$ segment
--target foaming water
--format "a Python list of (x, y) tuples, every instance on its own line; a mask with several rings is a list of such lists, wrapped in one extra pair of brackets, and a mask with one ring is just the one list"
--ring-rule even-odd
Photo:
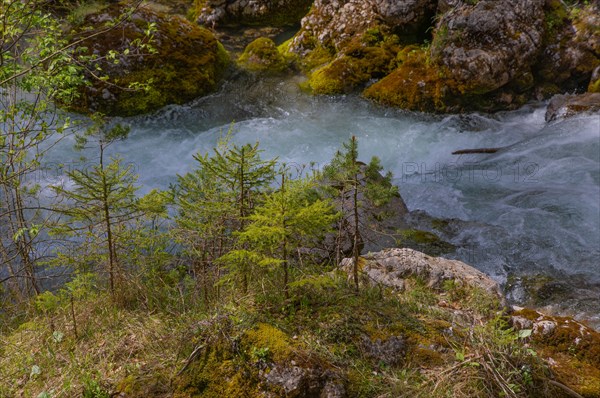
[[(488, 115), (478, 114), (434, 116), (382, 108), (355, 97), (310, 97), (300, 92), (295, 81), (240, 79), (225, 86), (220, 92), (187, 105), (167, 107), (154, 115), (123, 120), (133, 128), (128, 140), (115, 144), (112, 150), (134, 165), (139, 174), (143, 192), (156, 188), (167, 188), (179, 174), (183, 174), (195, 167), (193, 154), (211, 151), (220, 137), (231, 128), (231, 140), (236, 143), (260, 142), (264, 158), (278, 157), (280, 161), (293, 165), (327, 163), (339, 147), (352, 135), (357, 135), (361, 159), (368, 160), (373, 154), (380, 158), (384, 167), (392, 171), (410, 210), (423, 210), (435, 217), (460, 219), (466, 221), (452, 243), (460, 247), (456, 256), (486, 272), (503, 284), (509, 275), (546, 275), (566, 283), (578, 292), (560, 298), (556, 305), (561, 312), (585, 317), (600, 326), (600, 115), (584, 115), (552, 123), (544, 122), (545, 104), (533, 104), (517, 111)], [(451, 155), (455, 149), (501, 147), (495, 154)], [(67, 141), (55, 155), (63, 161), (70, 154)], [(515, 302), (525, 299), (517, 289), (511, 293)]]

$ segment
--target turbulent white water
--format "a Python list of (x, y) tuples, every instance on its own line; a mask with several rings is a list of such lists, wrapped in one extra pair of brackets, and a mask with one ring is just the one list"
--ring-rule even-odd
[[(361, 159), (367, 160), (374, 155), (379, 156), (385, 168), (392, 171), (410, 210), (421, 209), (436, 217), (461, 219), (467, 221), (452, 243), (460, 247), (456, 256), (504, 282), (513, 274), (511, 296), (516, 303), (524, 299), (518, 281), (522, 275), (547, 275), (559, 282), (554, 287), (562, 292), (554, 299), (549, 291), (549, 303), (561, 312), (586, 317), (600, 326), (600, 115), (585, 115), (551, 123), (544, 122), (545, 104), (529, 105), (517, 111), (491, 115), (474, 114), (439, 117), (381, 108), (354, 97), (314, 98), (301, 93), (294, 82), (247, 80), (228, 84), (218, 93), (185, 106), (168, 107), (154, 115), (126, 120), (132, 127), (131, 137), (113, 148), (135, 166), (144, 192), (154, 188), (165, 188), (179, 175), (194, 167), (193, 153), (211, 151), (219, 136), (234, 122), (232, 140), (237, 143), (260, 141), (265, 158), (278, 156), (281, 161), (289, 164), (326, 163), (343, 142), (353, 135), (358, 136)], [(497, 153), (456, 156), (450, 153), (459, 148), (506, 147)], [(75, 158), (64, 144), (51, 161), (64, 163), (67, 157)]]

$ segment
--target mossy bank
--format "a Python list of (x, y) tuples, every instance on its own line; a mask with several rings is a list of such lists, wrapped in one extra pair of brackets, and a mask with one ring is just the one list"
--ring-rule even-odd
[[(85, 112), (101, 112), (107, 115), (130, 116), (154, 111), (168, 104), (181, 104), (214, 91), (223, 76), (230, 57), (211, 32), (176, 16), (167, 15), (142, 6), (136, 9), (122, 20), (116, 28), (83, 43), (91, 55), (97, 55), (98, 76), (90, 78), (91, 84), (83, 89), (83, 99), (76, 109)], [(80, 28), (81, 37), (105, 28), (108, 24), (119, 20), (126, 9), (118, 5), (112, 5), (86, 17)]]

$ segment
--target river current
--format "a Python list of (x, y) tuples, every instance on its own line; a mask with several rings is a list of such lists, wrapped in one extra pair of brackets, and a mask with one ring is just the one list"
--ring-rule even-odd
[[(212, 150), (221, 135), (232, 129), (231, 138), (235, 143), (260, 142), (264, 158), (276, 157), (290, 165), (325, 164), (352, 134), (358, 137), (360, 158), (367, 162), (373, 154), (380, 158), (385, 169), (392, 171), (409, 210), (422, 210), (435, 217), (460, 220), (460, 230), (450, 241), (459, 248), (453, 256), (475, 266), (506, 286), (509, 299), (517, 305), (529, 299), (527, 286), (544, 283), (538, 302), (548, 310), (587, 319), (596, 327), (600, 326), (600, 115), (583, 115), (552, 122), (545, 122), (546, 103), (530, 104), (516, 111), (493, 114), (471, 114), (438, 116), (401, 111), (377, 106), (354, 96), (313, 97), (303, 93), (294, 80), (266, 79), (262, 80), (241, 76), (222, 87), (219, 92), (183, 106), (169, 106), (152, 115), (122, 120), (132, 128), (129, 138), (114, 145), (111, 150), (133, 165), (139, 175), (143, 193), (155, 188), (167, 188), (177, 176), (194, 168), (193, 154)], [(67, 158), (75, 161), (79, 155), (71, 151), (68, 139), (49, 155), (48, 164), (64, 164)], [(451, 155), (456, 149), (501, 147), (493, 154)]]

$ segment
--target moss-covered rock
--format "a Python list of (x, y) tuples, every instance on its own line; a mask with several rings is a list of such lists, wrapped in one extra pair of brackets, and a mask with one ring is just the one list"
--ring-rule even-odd
[(327, 95), (349, 93), (355, 90), (374, 78), (380, 78), (388, 74), (395, 67), (395, 55), (397, 48), (393, 38), (383, 42), (382, 38), (372, 37), (378, 35), (379, 29), (373, 29), (367, 31), (361, 40), (356, 40), (350, 45), (331, 62), (316, 70), (311, 74), (308, 82), (314, 94), (323, 94)]
[(585, 89), (593, 70), (600, 65), (600, 32), (597, 27), (600, 22), (600, 10), (597, 5), (592, 4), (585, 6), (576, 4), (568, 8), (562, 1), (554, 0), (545, 3), (544, 31), (542, 49), (533, 70), (536, 82), (536, 95), (538, 99), (547, 98), (556, 93), (545, 93), (541, 87), (548, 84), (553, 84), (559, 87), (559, 92), (571, 91)]
[(432, 256), (437, 256), (450, 253), (456, 250), (456, 247), (449, 243), (439, 238), (438, 236), (431, 232), (415, 229), (399, 230), (400, 244), (401, 246), (417, 250)]
[(274, 42), (268, 38), (258, 38), (249, 44), (245, 49), (243, 53), (238, 60), (238, 64), (243, 68), (254, 72), (279, 73), (284, 71), (289, 68), (289, 62), (280, 51)]
[[(334, 2), (316, 0), (302, 23), (302, 28), (286, 46), (287, 50), (298, 55), (301, 69), (310, 76), (306, 85), (316, 94), (344, 94), (362, 87), (374, 79), (382, 79), (364, 92), (366, 97), (384, 104), (407, 109), (430, 112), (493, 111), (515, 109), (534, 99), (541, 100), (561, 92), (590, 88), (591, 93), (598, 88), (590, 80), (591, 72), (600, 65), (600, 14), (597, 2), (576, 2), (569, 5), (557, 0), (536, 0), (499, 2), (494, 0), (469, 1), (463, 0), (417, 1), (406, 2), (345, 0)], [(395, 37), (396, 46), (384, 47), (379, 43)], [(436, 5), (438, 14), (435, 22), (431, 17)], [(364, 48), (356, 52), (357, 43)], [(376, 39), (369, 44), (368, 36)], [(390, 56), (397, 58), (389, 63)]]
[(294, 38), (292, 45), (293, 51), (304, 56), (319, 46), (333, 49), (337, 52), (341, 51), (355, 38), (361, 36), (370, 29), (380, 29), (388, 35), (395, 34), (402, 37), (409, 36), (408, 41), (417, 41), (422, 39), (430, 25), (430, 21), (435, 12), (437, 1), (433, 0), (413, 0), (400, 2), (389, 0), (345, 0), (337, 1), (315, 0), (307, 16), (302, 19), (302, 28)]
[(455, 8), (443, 15), (435, 28), (431, 49), (431, 59), (445, 76), (455, 81), (469, 92), (477, 94), (489, 93), (505, 85), (518, 76), (529, 70), (539, 50), (542, 40), (543, 0), (535, 0), (498, 2), (494, 0), (483, 0), (470, 4), (465, 4)]
[(444, 78), (440, 71), (430, 62), (429, 49), (416, 46), (408, 46), (397, 55), (400, 65), (389, 75), (367, 88), (363, 93), (365, 97), (387, 105), (397, 106), (401, 108), (425, 111), (449, 111), (456, 110), (451, 101), (452, 97), (460, 94), (460, 90), (465, 88), (457, 86), (456, 82)]
[(567, 386), (582, 396), (588, 398), (600, 396), (600, 333), (571, 318), (549, 316), (530, 309), (518, 309), (512, 316), (513, 323), (519, 328), (532, 331), (532, 340), (533, 344), (540, 354), (547, 360), (554, 372), (558, 381)]
[[(130, 116), (150, 112), (168, 104), (180, 104), (214, 91), (228, 63), (229, 56), (211, 32), (196, 26), (179, 17), (162, 14), (147, 8), (139, 8), (117, 28), (84, 42), (90, 54), (99, 55), (99, 60), (95, 63), (103, 70), (99, 73), (107, 76), (106, 80), (91, 79), (93, 84), (83, 89), (83, 99), (77, 109), (83, 112), (101, 112), (108, 115)], [(88, 34), (95, 29), (104, 29), (106, 25), (120, 16), (124, 10), (120, 5), (113, 5), (101, 11), (88, 16), (80, 28)], [(156, 31), (151, 44), (155, 51), (154, 53), (148, 48), (136, 51), (135, 41), (146, 40), (145, 32), (150, 24), (154, 24)], [(146, 89), (132, 89), (131, 84), (146, 84)], [(112, 50), (119, 54), (115, 58), (105, 57)]]

